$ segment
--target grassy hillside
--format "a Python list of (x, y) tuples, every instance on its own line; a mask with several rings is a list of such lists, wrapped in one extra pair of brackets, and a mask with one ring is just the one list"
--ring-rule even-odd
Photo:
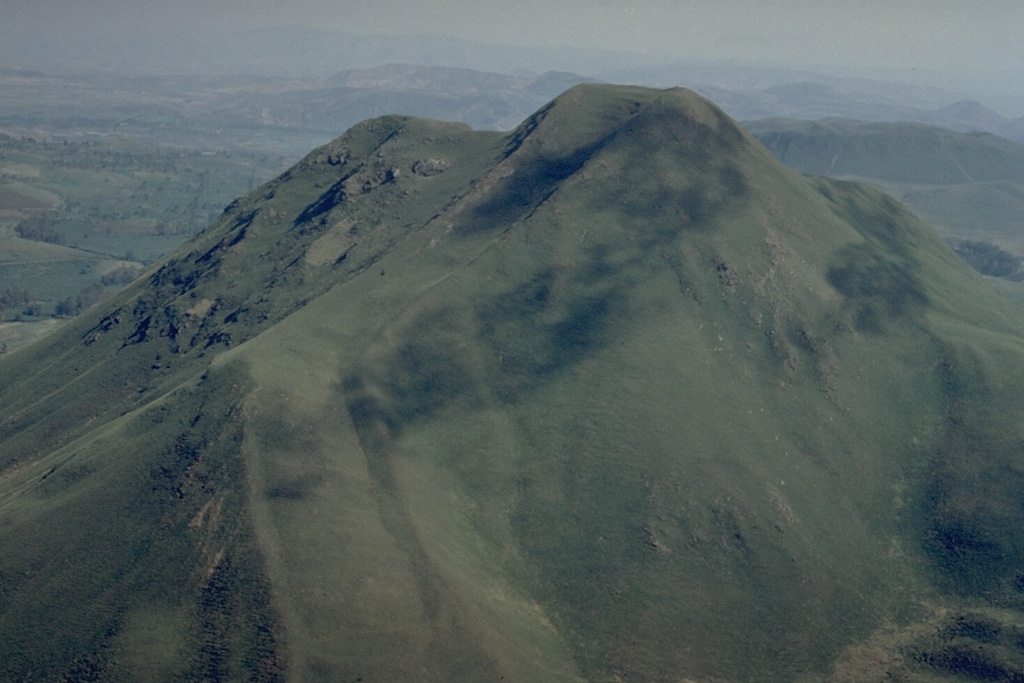
[(507, 680), (1010, 681), (1024, 674), (1019, 634), (1024, 585), (1024, 512), (1019, 501), (1024, 315), (964, 264), (931, 229), (882, 192), (862, 185), (798, 176), (705, 100), (685, 91), (579, 85), (505, 135), (401, 116), (368, 120), (231, 206), (211, 227), (105, 305), (0, 362), (0, 654), (8, 679)]

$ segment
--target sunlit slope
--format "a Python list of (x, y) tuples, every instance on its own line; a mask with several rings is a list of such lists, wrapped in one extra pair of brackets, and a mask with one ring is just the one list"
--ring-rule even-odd
[[(506, 137), (400, 117), (366, 122), (233, 207), (211, 229), (107, 308), (0, 363), (0, 577), (0, 655), (16, 678), (63, 676), (333, 680), (870, 680), (882, 667), (915, 680), (990, 680), (1023, 672), (1012, 625), (1024, 591), (1020, 459), (1024, 320), (922, 224), (878, 190), (793, 174), (710, 104), (687, 91), (583, 86), (570, 90)], [(941, 639), (943, 614), (985, 613), (987, 627)]]

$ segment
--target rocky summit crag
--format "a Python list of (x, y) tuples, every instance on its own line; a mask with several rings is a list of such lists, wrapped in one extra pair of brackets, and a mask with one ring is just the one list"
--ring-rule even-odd
[(998, 296), (924, 224), (879, 190), (794, 174), (709, 102), (687, 91), (587, 85), (569, 90), (508, 134), (397, 116), (366, 121), (231, 206), (205, 232), (111, 299), (45, 339), (0, 360), (0, 660), (5, 680), (866, 681), (1018, 680), (1024, 678), (1024, 395), (1024, 314)]

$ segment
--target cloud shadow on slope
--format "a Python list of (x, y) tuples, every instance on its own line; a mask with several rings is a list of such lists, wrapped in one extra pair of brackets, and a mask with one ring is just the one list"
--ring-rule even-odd
[(583, 146), (564, 156), (543, 155), (521, 161), (516, 164), (513, 173), (490, 189), (487, 199), (475, 206), (461, 222), (458, 230), (462, 235), (504, 228), (526, 217), (557, 190), (560, 184), (583, 167), (591, 157), (603, 147), (605, 138), (588, 145)]

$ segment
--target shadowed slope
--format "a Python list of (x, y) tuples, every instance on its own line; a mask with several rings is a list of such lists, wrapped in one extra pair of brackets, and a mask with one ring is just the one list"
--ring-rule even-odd
[[(365, 122), (231, 208), (219, 222), (106, 309), (1, 363), (0, 571), (6, 579), (0, 611), (4, 660), (48, 678), (89, 670), (112, 680), (157, 671), (163, 678), (239, 677), (304, 680), (815, 680), (872, 674), (868, 650), (894, 653), (890, 673), (936, 676), (1016, 671), (1008, 617), (995, 618), (997, 651), (972, 671), (955, 648), (981, 644), (977, 629), (946, 640), (918, 636), (942, 609), (1018, 609), (1024, 548), (1018, 499), (1021, 319), (922, 224), (879, 191), (790, 173), (718, 110), (690, 92), (584, 85), (568, 91), (507, 136), (394, 116)], [(76, 604), (55, 648), (45, 626)]]

